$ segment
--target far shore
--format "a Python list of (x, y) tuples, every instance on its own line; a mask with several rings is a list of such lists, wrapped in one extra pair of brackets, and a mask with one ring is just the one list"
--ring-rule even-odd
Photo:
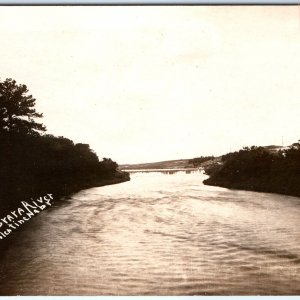
[(146, 168), (142, 169), (143, 168), (139, 169), (129, 169), (123, 170), (129, 173), (137, 173), (141, 172), (145, 173), (154, 172), (172, 172), (189, 171), (197, 171), (201, 169), (202, 168)]

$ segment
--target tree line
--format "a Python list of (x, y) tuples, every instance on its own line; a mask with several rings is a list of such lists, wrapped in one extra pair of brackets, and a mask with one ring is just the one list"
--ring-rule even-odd
[(245, 147), (239, 151), (227, 154), (222, 156), (222, 164), (213, 166), (213, 168), (207, 169), (207, 173), (211, 176), (203, 183), (210, 185), (215, 185), (230, 188), (242, 189), (266, 192), (280, 193), (289, 195), (300, 196), (300, 140), (286, 149), (272, 152), (263, 147), (251, 146), (253, 147)]
[(75, 144), (72, 140), (61, 136), (57, 137), (46, 133), (46, 126), (36, 120), (44, 116), (35, 110), (36, 99), (29, 92), (26, 85), (18, 84), (13, 79), (0, 80), (0, 180), (1, 184), (0, 191), (0, 204), (9, 206), (20, 197), (37, 196), (41, 193), (51, 192), (58, 195), (65, 195), (86, 187), (102, 184), (114, 180), (127, 180), (128, 176), (118, 171), (118, 164), (109, 158), (104, 158), (101, 162), (88, 144), (79, 143)]

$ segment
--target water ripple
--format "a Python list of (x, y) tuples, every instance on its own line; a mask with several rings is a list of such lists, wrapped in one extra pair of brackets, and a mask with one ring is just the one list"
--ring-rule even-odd
[(0, 267), (0, 295), (295, 295), (300, 293), (300, 198), (244, 191), (234, 191), (216, 187), (203, 186), (201, 183), (205, 176), (198, 172), (189, 174), (177, 173), (167, 176), (156, 173), (135, 173), (131, 181), (122, 184), (85, 190), (76, 194), (65, 204), (49, 210), (30, 221), (24, 230), (13, 238), (11, 248), (2, 255)]

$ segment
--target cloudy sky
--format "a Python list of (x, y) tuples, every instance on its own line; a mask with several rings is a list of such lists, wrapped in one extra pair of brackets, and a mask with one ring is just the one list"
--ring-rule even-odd
[(50, 133), (67, 137), (77, 142), (89, 143), (100, 157), (110, 157), (120, 163), (131, 163), (195, 157), (200, 155), (223, 154), (247, 145), (258, 145), (281, 144), (283, 135), (284, 145), (300, 140), (300, 15), (298, 6), (240, 6), (132, 7), (99, 7), (0, 7), (0, 79), (11, 78), (27, 85), (31, 93), (37, 100), (37, 110), (44, 113), (43, 122)]

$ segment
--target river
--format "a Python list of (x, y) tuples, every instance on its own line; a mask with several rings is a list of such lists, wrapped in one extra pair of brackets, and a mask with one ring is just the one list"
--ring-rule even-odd
[(49, 208), (32, 219), (13, 237), (11, 247), (1, 256), (0, 279), (0, 295), (284, 295), (300, 294), (300, 198), (281, 195), (232, 190), (202, 185), (206, 176), (199, 171), (188, 174), (181, 172), (171, 174), (158, 172), (146, 173), (131, 173), (131, 181), (115, 185), (88, 189), (75, 194), (61, 205)]

